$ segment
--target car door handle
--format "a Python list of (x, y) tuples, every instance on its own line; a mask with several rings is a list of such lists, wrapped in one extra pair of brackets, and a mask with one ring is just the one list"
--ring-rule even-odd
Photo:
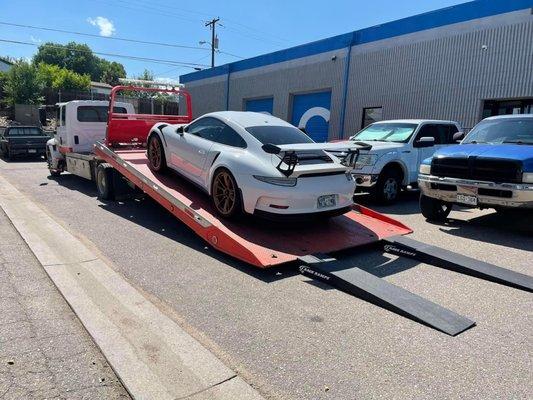
[(206, 151), (201, 149), (202, 150), (198, 150), (198, 153), (204, 155), (206, 154)]

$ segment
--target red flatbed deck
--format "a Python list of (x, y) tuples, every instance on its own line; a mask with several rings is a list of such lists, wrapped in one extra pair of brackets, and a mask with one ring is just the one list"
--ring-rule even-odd
[(297, 226), (274, 225), (257, 219), (235, 222), (221, 219), (215, 214), (208, 196), (193, 185), (173, 173), (155, 174), (149, 168), (145, 150), (113, 150), (98, 142), (94, 152), (192, 229), (213, 247), (243, 261), (258, 267), (264, 268), (297, 260), (301, 256), (319, 253), (329, 253), (373, 243), (385, 238), (412, 233), (411, 229), (397, 221), (361, 206), (355, 205), (353, 210), (343, 215), (316, 224)]

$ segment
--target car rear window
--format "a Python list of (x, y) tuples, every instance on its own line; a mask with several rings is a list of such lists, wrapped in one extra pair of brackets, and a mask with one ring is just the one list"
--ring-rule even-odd
[(10, 128), (8, 131), (8, 135), (11, 136), (40, 136), (45, 134), (38, 128), (36, 127), (18, 127), (16, 128)]
[(254, 126), (245, 128), (251, 135), (263, 144), (267, 144), (268, 143), (278, 145), (308, 143), (314, 143), (314, 141), (302, 131), (295, 127), (289, 126)]
[[(108, 116), (108, 106), (79, 106), (77, 109), (77, 118), (79, 122), (107, 122)], [(126, 115), (127, 111), (125, 107), (114, 107), (114, 113), (122, 113)]]

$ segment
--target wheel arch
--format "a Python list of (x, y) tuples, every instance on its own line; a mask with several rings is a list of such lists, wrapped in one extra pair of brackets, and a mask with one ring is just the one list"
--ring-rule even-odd
[(407, 183), (408, 177), (408, 173), (407, 168), (404, 163), (399, 160), (391, 160), (385, 164), (380, 173), (382, 173), (385, 171), (394, 170), (400, 173), (402, 184), (404, 186), (410, 183), (408, 181)]

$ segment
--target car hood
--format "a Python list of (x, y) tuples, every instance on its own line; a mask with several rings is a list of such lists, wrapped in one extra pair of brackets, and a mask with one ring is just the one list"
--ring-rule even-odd
[(444, 158), (445, 157), (461, 158), (476, 157), (501, 159), (522, 161), (524, 170), (529, 171), (533, 171), (533, 145), (503, 144), (459, 144), (461, 145), (448, 146), (438, 150), (434, 155), (434, 157)]

